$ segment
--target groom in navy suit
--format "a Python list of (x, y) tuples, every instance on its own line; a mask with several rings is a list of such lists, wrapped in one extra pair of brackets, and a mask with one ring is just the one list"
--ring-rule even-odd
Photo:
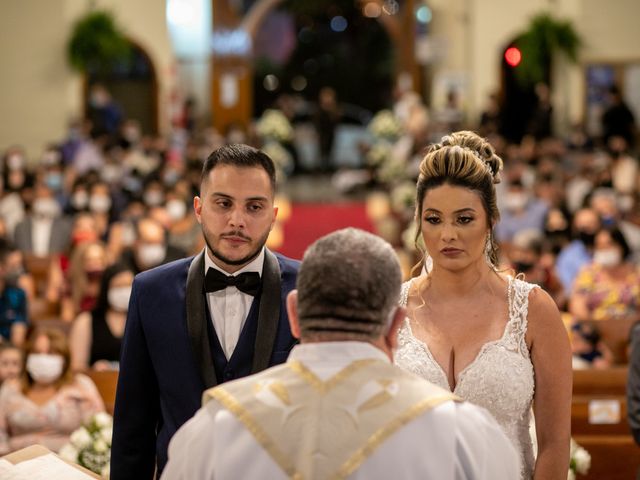
[(264, 246), (277, 214), (274, 204), (275, 172), (273, 162), (265, 153), (245, 145), (228, 145), (213, 152), (203, 166), (200, 196), (194, 198), (194, 209), (206, 241), (206, 249), (194, 257), (173, 262), (139, 274), (134, 281), (123, 342), (115, 408), (111, 463), (111, 479), (152, 479), (157, 466), (158, 478), (167, 460), (167, 446), (175, 431), (199, 410), (203, 391), (220, 383), (255, 373), (285, 361), (295, 341), (291, 334), (285, 304), (287, 294), (294, 289), (299, 263), (270, 251)]

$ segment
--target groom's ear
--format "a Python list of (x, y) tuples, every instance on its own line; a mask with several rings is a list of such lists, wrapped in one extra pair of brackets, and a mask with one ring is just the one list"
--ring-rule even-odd
[(298, 312), (298, 291), (294, 289), (287, 294), (286, 304), (290, 328), (292, 334), (296, 339), (300, 339), (300, 330)]

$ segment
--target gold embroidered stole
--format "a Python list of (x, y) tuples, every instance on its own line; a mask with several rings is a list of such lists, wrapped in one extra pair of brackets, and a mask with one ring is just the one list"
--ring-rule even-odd
[(219, 386), (206, 391), (203, 396), (203, 404), (213, 399), (234, 414), (291, 479), (342, 479), (354, 472), (375, 450), (387, 438), (403, 426), (432, 408), (446, 401), (459, 399), (451, 393), (381, 360), (364, 359), (355, 361), (326, 381), (322, 381), (298, 361), (291, 361), (255, 376)]

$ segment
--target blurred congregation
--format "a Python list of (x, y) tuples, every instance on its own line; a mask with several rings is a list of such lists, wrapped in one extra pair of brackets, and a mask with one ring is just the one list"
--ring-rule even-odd
[[(417, 170), (428, 146), (452, 131), (473, 130), (489, 141), (505, 164), (496, 188), (500, 219), (495, 228), (500, 270), (540, 286), (555, 300), (571, 342), (573, 361), (572, 437), (592, 453), (591, 471), (582, 478), (630, 478), (640, 465), (640, 455), (627, 422), (627, 381), (631, 331), (640, 319), (640, 60), (637, 55), (639, 6), (632, 0), (609, 2), (608, 8), (596, 0), (511, 2), (505, 1), (375, 0), (328, 2), (185, 0), (126, 2), (119, 0), (29, 2), (3, 2), (0, 9), (1, 48), (0, 109), (3, 113), (0, 147), (0, 384), (0, 455), (40, 442), (58, 453), (84, 421), (99, 412), (113, 413), (121, 347), (133, 281), (140, 272), (200, 253), (206, 244), (193, 208), (205, 159), (222, 145), (244, 143), (262, 149), (276, 163), (278, 219), (266, 246), (297, 260), (312, 241), (335, 229), (356, 225), (386, 239), (395, 248), (406, 280), (425, 269), (415, 222)], [(74, 26), (102, 9), (120, 23), (129, 46), (126, 58), (104, 69), (89, 61), (77, 70), (71, 40), (82, 34)], [(535, 37), (536, 21), (545, 28), (570, 25), (576, 41), (532, 50), (518, 40)], [(523, 81), (518, 70), (535, 50), (550, 55)]]

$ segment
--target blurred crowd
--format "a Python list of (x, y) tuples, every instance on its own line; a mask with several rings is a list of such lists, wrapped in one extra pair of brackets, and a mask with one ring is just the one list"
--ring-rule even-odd
[[(262, 146), (254, 131), (235, 126), (223, 134), (210, 128), (196, 129), (191, 118), (177, 124), (168, 137), (143, 134), (136, 120), (125, 119), (104, 92), (93, 101), (87, 120), (70, 124), (66, 137), (47, 146), (39, 157), (31, 159), (19, 145), (3, 150), (0, 161), (0, 339), (0, 454), (37, 441), (55, 450), (84, 419), (105, 408), (95, 387), (82, 371), (116, 369), (134, 275), (164, 263), (196, 253), (204, 247), (201, 229), (192, 211), (193, 196), (198, 194), (202, 163), (211, 151), (226, 143), (242, 142)], [(567, 328), (571, 332), (576, 368), (603, 368), (620, 361), (602, 339), (599, 322), (622, 320), (628, 326), (638, 320), (640, 310), (640, 216), (638, 188), (640, 180), (633, 116), (613, 88), (610, 107), (603, 117), (603, 136), (592, 139), (579, 125), (565, 138), (551, 137), (551, 106), (544, 90), (529, 132), (519, 141), (507, 141), (501, 133), (500, 108), (494, 97), (478, 122), (465, 121), (453, 94), (442, 111), (429, 112), (418, 95), (410, 91), (398, 92), (392, 113), (400, 127), (391, 137), (392, 168), (402, 173), (372, 180), (381, 166), (368, 164), (367, 185), (377, 187), (412, 181), (416, 163), (427, 145), (444, 133), (461, 128), (474, 128), (491, 141), (506, 165), (497, 189), (501, 219), (496, 228), (502, 266), (547, 289), (565, 315)], [(326, 89), (321, 93), (322, 107), (314, 119), (320, 130), (321, 169), (330, 169), (334, 126), (338, 121), (336, 94)], [(400, 201), (401, 217), (410, 224), (414, 208), (412, 201)], [(359, 148), (365, 165), (372, 146)], [(401, 237), (380, 233), (397, 245), (403, 245)]]

